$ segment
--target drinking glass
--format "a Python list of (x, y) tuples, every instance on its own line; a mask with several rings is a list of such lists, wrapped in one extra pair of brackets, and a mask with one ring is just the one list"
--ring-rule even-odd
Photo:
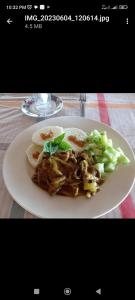
[(63, 105), (62, 99), (61, 98), (50, 93), (33, 93), (31, 97), (26, 98), (22, 104), (21, 108), (23, 112), (24, 113), (29, 116), (35, 117), (39, 117), (46, 118), (52, 116), (57, 113), (62, 109)]

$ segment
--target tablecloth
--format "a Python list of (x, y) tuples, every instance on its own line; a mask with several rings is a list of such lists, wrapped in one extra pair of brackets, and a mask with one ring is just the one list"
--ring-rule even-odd
[[(19, 133), (36, 122), (35, 118), (31, 118), (25, 115), (21, 112), (20, 107), (22, 99), (16, 97), (11, 99), (4, 99), (0, 98), (0, 218), (37, 218), (26, 211), (15, 202), (9, 194), (5, 186), (2, 175), (2, 168), (5, 152), (10, 144)], [(135, 151), (135, 94), (130, 94), (88, 93), (86, 98), (87, 100), (84, 107), (84, 116), (95, 120), (104, 122), (121, 133), (125, 137), (132, 147), (133, 151)], [(100, 218), (135, 218), (135, 185), (130, 194), (124, 201), (121, 205), (109, 213)], [(55, 116), (79, 116), (82, 114), (78, 94), (59, 94), (63, 100), (63, 110)]]

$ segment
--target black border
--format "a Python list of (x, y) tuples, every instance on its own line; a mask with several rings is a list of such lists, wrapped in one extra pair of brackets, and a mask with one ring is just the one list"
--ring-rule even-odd
[[(1, 268), (0, 272), (1, 278), (1, 292), (8, 286), (5, 291), (11, 296), (14, 290), (14, 299), (22, 299), (26, 298), (33, 299), (32, 292), (34, 287), (41, 287), (43, 296), (45, 296), (45, 288), (52, 289), (62, 287), (66, 284), (71, 285), (75, 288), (81, 283), (82, 287), (87, 286), (98, 288), (101, 285), (105, 292), (103, 299), (113, 299), (118, 296), (123, 298), (125, 295), (129, 300), (134, 294), (134, 277), (131, 271), (134, 267), (134, 226), (135, 220), (116, 220), (111, 219), (85, 220), (64, 220), (26, 220), (12, 220), (0, 220), (0, 227), (5, 229), (1, 231)], [(75, 299), (82, 299), (82, 296)]]
[[(1, 44), (1, 74), (0, 91), (3, 92), (46, 92), (97, 92), (134, 92), (135, 87), (134, 76), (132, 76), (132, 71), (135, 67), (135, 62), (134, 57), (135, 47), (133, 43), (134, 28), (133, 24), (117, 26), (107, 25), (102, 24), (102, 27), (96, 25), (91, 27), (81, 24), (72, 28), (65, 26), (59, 30), (57, 25), (46, 34), (35, 32), (20, 32), (18, 27), (14, 33), (10, 27), (2, 27)], [(76, 2), (73, 2), (71, 6), (74, 7)], [(133, 12), (132, 6), (129, 13)], [(60, 0), (57, 5), (61, 6)], [(84, 1), (83, 5), (88, 2)]]

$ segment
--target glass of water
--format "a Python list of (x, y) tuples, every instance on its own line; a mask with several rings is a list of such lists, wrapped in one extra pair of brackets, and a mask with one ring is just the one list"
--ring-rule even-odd
[(31, 110), (32, 112), (41, 116), (41, 115), (45, 115), (50, 111), (51, 107), (51, 94), (49, 93), (33, 93), (32, 97)]
[(57, 113), (62, 109), (63, 105), (62, 99), (61, 98), (50, 93), (33, 93), (31, 97), (26, 98), (22, 104), (21, 108), (23, 112), (24, 113), (29, 116), (36, 117), (46, 118), (52, 116)]

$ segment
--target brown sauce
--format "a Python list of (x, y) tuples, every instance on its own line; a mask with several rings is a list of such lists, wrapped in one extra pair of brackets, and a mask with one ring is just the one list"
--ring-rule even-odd
[(38, 158), (40, 154), (37, 150), (36, 152), (34, 152), (32, 156), (33, 156), (34, 159), (38, 159)]
[(68, 137), (68, 140), (72, 142), (78, 146), (80, 147), (84, 147), (85, 143), (84, 141), (80, 140), (78, 140), (75, 136), (71, 135)]
[(51, 130), (49, 133), (45, 134), (46, 133), (41, 133), (40, 136), (42, 140), (45, 140), (49, 138), (52, 138), (54, 134), (53, 133)]

